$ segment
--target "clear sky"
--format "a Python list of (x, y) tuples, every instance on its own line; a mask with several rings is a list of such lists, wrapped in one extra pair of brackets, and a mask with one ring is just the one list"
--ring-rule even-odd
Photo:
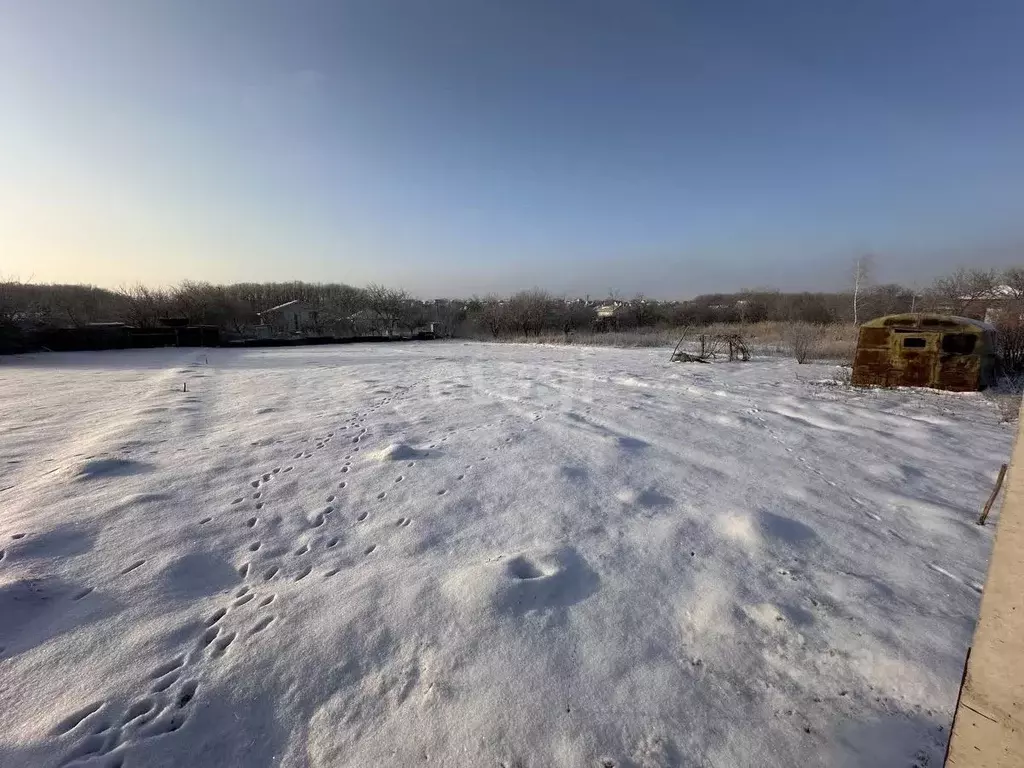
[(424, 296), (508, 291), (535, 285), (573, 294), (604, 294), (609, 288), (663, 297), (767, 285), (804, 289), (843, 287), (846, 267), (858, 253), (876, 252), (880, 279), (923, 283), (952, 264), (1024, 264), (1024, 0), (668, 0), (325, 0), (0, 0), (0, 274), (39, 281), (167, 284), (181, 279), (385, 282)]

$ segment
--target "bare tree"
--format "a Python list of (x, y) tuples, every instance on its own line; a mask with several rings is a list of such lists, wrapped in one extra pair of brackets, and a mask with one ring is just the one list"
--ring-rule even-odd
[(853, 323), (859, 326), (861, 303), (863, 296), (869, 285), (874, 262), (874, 257), (870, 255), (862, 255), (854, 260), (852, 276), (853, 280)]
[(391, 289), (379, 284), (371, 284), (366, 287), (367, 307), (377, 315), (382, 325), (382, 329), (390, 336), (402, 318), (405, 303), (408, 297), (405, 291), (400, 289)]
[(958, 315), (966, 315), (977, 309), (983, 299), (993, 297), (999, 282), (999, 274), (993, 270), (960, 267), (953, 274), (935, 280), (929, 292), (929, 299), (934, 309)]

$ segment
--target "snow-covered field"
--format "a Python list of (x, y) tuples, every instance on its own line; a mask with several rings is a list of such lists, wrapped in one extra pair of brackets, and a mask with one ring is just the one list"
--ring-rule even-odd
[(511, 768), (665, 766), (940, 766), (997, 517), (984, 529), (973, 524), (1014, 433), (982, 396), (916, 391), (858, 391), (828, 381), (836, 369), (775, 360), (742, 364), (670, 365), (667, 351), (435, 343), (254, 350), (169, 350), (43, 355), (0, 359), (0, 766), (482, 766)]

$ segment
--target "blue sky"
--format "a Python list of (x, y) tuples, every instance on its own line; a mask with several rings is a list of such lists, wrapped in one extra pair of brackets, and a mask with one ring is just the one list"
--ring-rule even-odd
[(270, 3), (259, 0), (0, 0), (0, 274), (34, 280), (166, 284), (182, 279), (387, 282), (423, 296), (502, 292), (535, 285), (570, 294), (641, 293), (667, 297), (766, 285), (798, 289), (839, 289), (855, 255), (875, 252), (879, 279), (924, 283), (955, 264), (1024, 264), (1024, 4), (1018, 0), (753, 0), (746, 2), (375, 0)]

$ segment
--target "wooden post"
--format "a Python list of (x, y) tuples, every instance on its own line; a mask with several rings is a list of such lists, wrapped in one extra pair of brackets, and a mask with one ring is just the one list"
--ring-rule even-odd
[(1001, 466), (994, 489), (983, 508), (977, 524), (983, 526), (992, 507), (998, 495), (1007, 470), (1007, 464), (1003, 463)]

